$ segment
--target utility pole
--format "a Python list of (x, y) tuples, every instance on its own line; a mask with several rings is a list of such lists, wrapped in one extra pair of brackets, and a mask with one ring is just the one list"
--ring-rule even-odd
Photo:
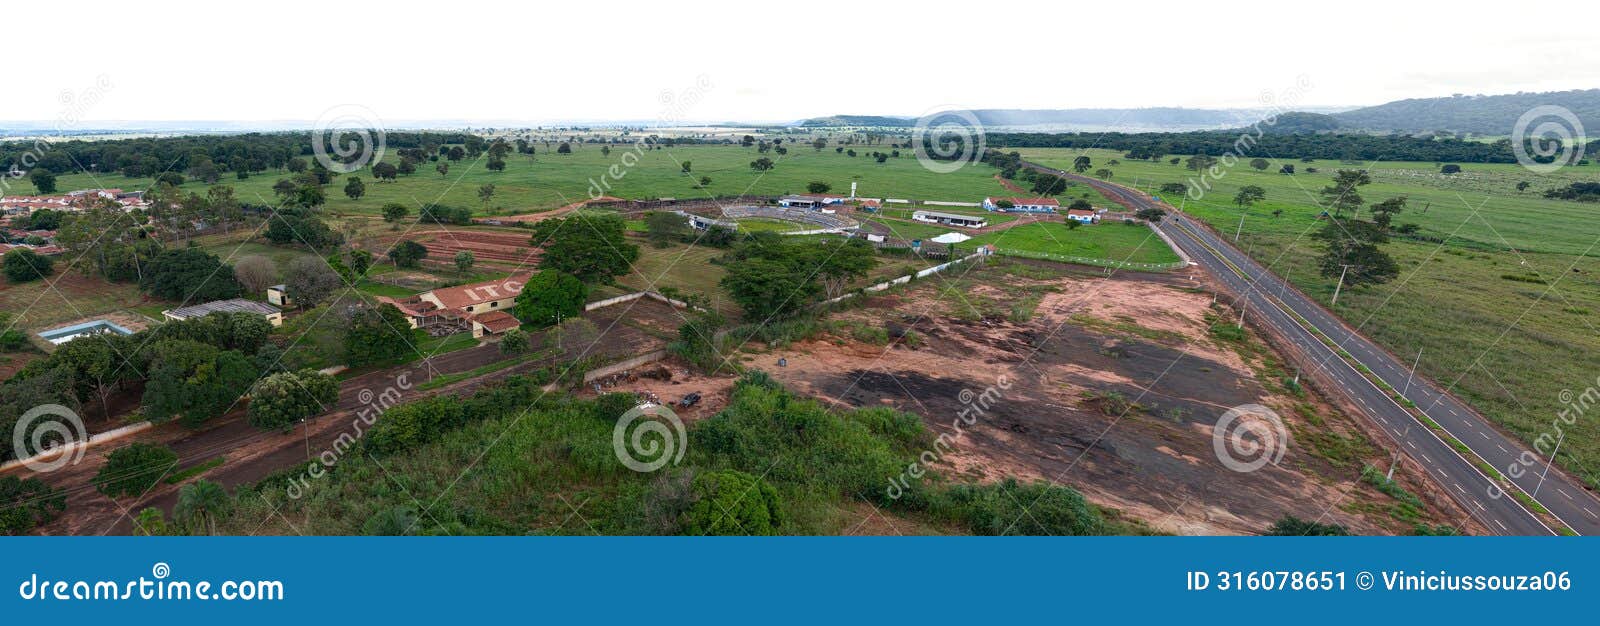
[(1234, 241), (1236, 243), (1238, 242), (1242, 233), (1242, 228), (1245, 217), (1248, 210), (1242, 209), (1240, 218)]
[(1342, 284), (1346, 274), (1351, 265), (1341, 265), (1342, 269), (1341, 274), (1330, 304), (1330, 307), (1336, 305), (1339, 294), (1342, 288)]
[(1564, 429), (1558, 434), (1558, 441), (1544, 470), (1541, 475), (1540, 479), (1531, 495), (1536, 496), (1544, 481), (1548, 474), (1551, 465), (1564, 439)]
[(1415, 359), (1407, 380), (1405, 387), (1401, 395), (1405, 398), (1409, 391), (1409, 387), (1414, 377), (1415, 371), (1420, 361), (1423, 349), (1419, 347), (1418, 355)]

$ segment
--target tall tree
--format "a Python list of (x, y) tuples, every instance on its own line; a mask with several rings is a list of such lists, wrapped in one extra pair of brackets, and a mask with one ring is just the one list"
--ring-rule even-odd
[(352, 316), (346, 338), (346, 356), (348, 364), (354, 367), (396, 361), (416, 351), (415, 344), (416, 333), (403, 313), (390, 304), (381, 304), (376, 307), (361, 309)]
[(1364, 170), (1346, 170), (1342, 169), (1337, 172), (1331, 185), (1322, 189), (1320, 193), (1327, 205), (1334, 208), (1334, 217), (1340, 217), (1346, 211), (1350, 211), (1353, 217), (1365, 201), (1356, 189), (1372, 182), (1369, 173)]
[(544, 327), (556, 324), (560, 320), (581, 314), (588, 291), (586, 285), (576, 277), (556, 270), (544, 269), (532, 276), (515, 299), (514, 313), (523, 323)]
[(571, 217), (545, 220), (536, 224), (531, 241), (534, 246), (544, 246), (544, 252), (540, 264), (541, 268), (552, 269), (575, 276), (587, 283), (601, 282), (631, 271), (632, 264), (638, 257), (638, 247), (625, 239), (625, 221), (618, 215), (596, 215), (578, 214)]
[(359, 177), (354, 176), (350, 176), (344, 189), (344, 194), (352, 200), (359, 200), (365, 193), (365, 186)]

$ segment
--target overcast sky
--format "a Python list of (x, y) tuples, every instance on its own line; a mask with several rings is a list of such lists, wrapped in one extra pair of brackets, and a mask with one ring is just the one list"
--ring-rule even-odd
[(839, 113), (919, 115), (933, 108), (1260, 107), (1263, 93), (1286, 94), (1306, 105), (1367, 105), (1403, 98), (1600, 88), (1600, 37), (1581, 33), (1596, 12), (1593, 3), (1501, 3), (1494, 10), (1457, 2), (1437, 11), (1407, 2), (1232, 2), (1164, 4), (1137, 2), (871, 2), (862, 0), (787, 2), (618, 1), (483, 3), (466, 0), (376, 3), (336, 2), (202, 3), (153, 9), (134, 2), (10, 2), (4, 11), (6, 58), (0, 120), (315, 120), (336, 105), (359, 104), (385, 120), (561, 120), (776, 121)]

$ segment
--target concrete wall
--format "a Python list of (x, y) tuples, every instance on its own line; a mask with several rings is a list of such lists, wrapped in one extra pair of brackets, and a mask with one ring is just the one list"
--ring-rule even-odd
[(632, 369), (636, 367), (664, 359), (667, 355), (667, 351), (663, 349), (644, 354), (615, 364), (595, 369), (585, 373), (582, 379), (583, 384), (587, 384), (601, 378)]

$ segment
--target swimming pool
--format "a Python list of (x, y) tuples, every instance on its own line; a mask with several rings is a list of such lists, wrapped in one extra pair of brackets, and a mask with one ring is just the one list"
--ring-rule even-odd
[(120, 335), (132, 335), (133, 331), (107, 320), (93, 320), (93, 321), (42, 331), (38, 333), (40, 337), (54, 344), (59, 345), (78, 338), (105, 333), (114, 333)]

